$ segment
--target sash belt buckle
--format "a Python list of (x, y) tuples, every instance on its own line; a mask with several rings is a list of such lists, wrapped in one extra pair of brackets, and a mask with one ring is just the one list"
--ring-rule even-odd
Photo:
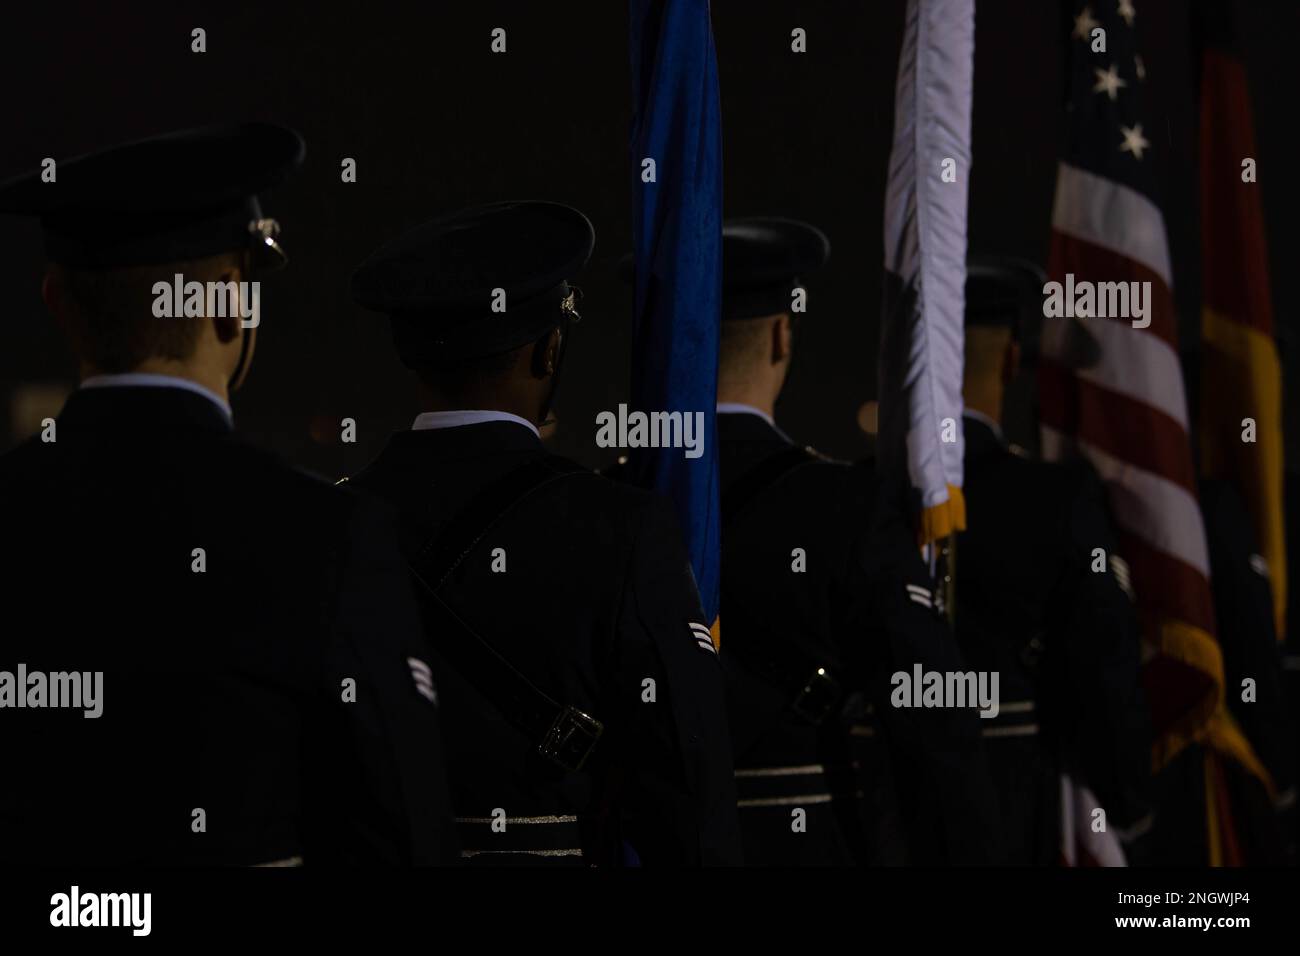
[(558, 714), (538, 746), (538, 753), (571, 772), (580, 770), (594, 749), (603, 731), (603, 723), (570, 705), (566, 705)]
[(808, 679), (791, 705), (792, 711), (814, 725), (820, 725), (830, 713), (841, 693), (840, 685), (825, 668), (819, 667)]

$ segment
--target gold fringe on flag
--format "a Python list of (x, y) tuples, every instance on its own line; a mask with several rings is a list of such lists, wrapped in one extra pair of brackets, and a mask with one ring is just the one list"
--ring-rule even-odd
[(966, 507), (961, 487), (949, 484), (947, 488), (948, 492), (948, 499), (942, 503), (923, 509), (920, 518), (919, 536), (921, 545), (929, 544), (947, 537), (957, 531), (966, 530)]

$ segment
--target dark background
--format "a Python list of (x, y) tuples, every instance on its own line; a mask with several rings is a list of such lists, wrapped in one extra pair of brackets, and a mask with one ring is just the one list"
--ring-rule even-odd
[[(251, 119), (294, 125), (309, 143), (304, 170), (267, 200), (293, 263), (263, 286), (263, 318), (252, 379), (234, 401), (237, 422), (250, 436), (331, 477), (355, 471), (418, 412), (413, 381), (392, 354), (386, 321), (351, 304), (347, 292), (349, 272), (373, 248), (402, 229), (467, 204), (509, 198), (548, 198), (573, 204), (588, 213), (598, 230), (595, 257), (578, 281), (587, 294), (560, 395), (557, 449), (593, 464), (609, 454), (594, 448), (594, 415), (627, 398), (630, 296), (614, 274), (631, 241), (627, 146), (630, 107), (626, 5), (619, 0), (467, 1), (416, 4), (143, 5), (55, 4), (5, 13), (0, 62), (8, 77), (0, 177), (30, 171), (46, 156), (63, 159), (102, 145), (185, 126)], [(833, 243), (832, 262), (810, 285), (810, 309), (795, 370), (777, 415), (789, 433), (843, 458), (863, 453), (855, 413), (875, 391), (874, 353), (880, 300), (882, 205), (904, 3), (715, 0), (713, 13), (722, 89), (726, 213), (798, 216), (822, 226)], [(978, 0), (970, 249), (1045, 260), (1056, 164), (1063, 122), (1062, 9), (1054, 0)], [(1156, 160), (1165, 171), (1165, 208), (1184, 346), (1194, 348), (1199, 316), (1195, 76), (1188, 2), (1137, 0)], [(1237, 13), (1254, 96), (1260, 178), (1269, 229), (1274, 302), (1281, 334), (1294, 327), (1294, 295), (1287, 294), (1299, 187), (1287, 163), (1296, 154), (1294, 45), (1300, 23), (1300, 3), (1242, 3)], [(35, 222), (0, 216), (0, 286), (5, 292), (0, 368), (0, 449), (16, 440), (7, 405), (15, 391), (33, 383), (75, 383), (75, 368), (40, 304), (41, 240)], [(1033, 443), (1029, 382), (1021, 381), (1009, 417), (1013, 438)], [(357, 444), (339, 442), (342, 417), (358, 420)], [(341, 158), (357, 159), (358, 183), (340, 182)], [(490, 30), (507, 30), (508, 53), (490, 53)], [(190, 30), (206, 28), (208, 52), (190, 53)], [(792, 28), (807, 29), (808, 53), (790, 52)]]

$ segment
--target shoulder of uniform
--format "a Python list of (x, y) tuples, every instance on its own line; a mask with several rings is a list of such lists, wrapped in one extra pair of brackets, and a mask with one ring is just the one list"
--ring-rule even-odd
[(1100, 487), (1100, 480), (1093, 466), (1084, 458), (1074, 458), (1056, 461), (1043, 459), (1022, 446), (1009, 443), (1006, 447), (1007, 454), (1001, 460), (1010, 467), (1030, 475), (1035, 483), (1052, 487), (1059, 491), (1070, 493), (1087, 490), (1091, 486)]
[(231, 436), (226, 440), (212, 448), (212, 455), (225, 457), (232, 467), (259, 473), (268, 479), (300, 484), (327, 485), (331, 483), (327, 478), (289, 462), (273, 451), (247, 442), (236, 436)]
[(565, 472), (577, 475), (583, 475), (602, 476), (602, 472), (584, 465), (573, 459), (547, 451), (541, 459), (558, 472)]
[(629, 513), (639, 513), (668, 505), (668, 500), (660, 494), (625, 482), (612, 479), (600, 473), (591, 472), (591, 480), (583, 482), (583, 492), (594, 505), (625, 510)]
[(886, 494), (876, 460), (871, 457), (854, 460), (847, 460), (821, 454), (812, 448), (809, 466), (795, 468), (789, 478), (792, 493), (798, 504), (794, 506), (821, 517), (836, 514), (842, 517), (847, 531), (875, 520), (871, 517), (882, 506)]
[(781, 471), (777, 481), (785, 487), (799, 491), (797, 497), (817, 507), (830, 501), (863, 495), (874, 498), (876, 486), (874, 462), (855, 462), (837, 458), (823, 453), (811, 446), (792, 446), (785, 454), (791, 454), (797, 449), (804, 456), (788, 462), (788, 467)]
[(1100, 476), (1095, 467), (1085, 458), (1078, 457), (1056, 462), (1044, 462), (1043, 464), (1051, 467), (1060, 480), (1070, 492), (1077, 495), (1082, 494), (1099, 495), (1103, 494), (1103, 484)]
[(847, 460), (837, 458), (822, 452), (811, 445), (805, 445), (801, 448), (813, 461), (825, 464), (837, 465), (847, 467), (851, 467), (854, 463)]
[(980, 457), (980, 462), (1031, 470), (1045, 469), (1044, 473), (1050, 473), (1059, 463), (1048, 461), (1040, 457), (1032, 451), (1018, 444), (1008, 442), (1001, 445), (993, 452)]
[[(1031, 459), (1027, 462), (1033, 467), (1033, 481), (1045, 500), (1060, 503), (1051, 513), (1059, 515), (1069, 529), (1075, 544), (1094, 554), (1101, 540), (1113, 540), (1112, 521), (1104, 483), (1095, 467), (1085, 457), (1076, 457), (1057, 461)], [(1108, 566), (1115, 581), (1131, 602), (1135, 600), (1128, 563), (1112, 543), (1109, 547)]]
[[(791, 445), (782, 454), (792, 455), (796, 450), (802, 454), (803, 460), (796, 458), (791, 463), (790, 472), (798, 472), (803, 476), (811, 478), (841, 476), (858, 467), (860, 463), (838, 458), (822, 452), (812, 445)], [(804, 464), (819, 466), (815, 468), (804, 468)]]
[(567, 498), (566, 507), (580, 514), (590, 513), (599, 515), (603, 521), (618, 522), (620, 518), (629, 522), (638, 522), (645, 512), (668, 507), (667, 500), (657, 493), (630, 483), (624, 476), (626, 472), (621, 466), (610, 469), (595, 470), (564, 456), (548, 453), (544, 459), (562, 479), (555, 484), (553, 493)]
[(348, 482), (336, 483), (327, 477), (287, 461), (274, 452), (251, 444), (234, 437), (213, 450), (212, 454), (223, 456), (222, 469), (236, 471), (261, 498), (270, 502), (285, 516), (306, 513), (327, 519), (332, 515), (341, 519), (356, 511), (361, 494), (350, 488)]

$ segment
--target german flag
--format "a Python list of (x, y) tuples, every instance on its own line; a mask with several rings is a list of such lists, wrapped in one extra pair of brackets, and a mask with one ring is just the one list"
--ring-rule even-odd
[(1281, 419), (1281, 372), (1275, 341), (1262, 201), (1249, 91), (1244, 66), (1236, 52), (1229, 5), (1217, 0), (1201, 5), (1199, 24), (1202, 40), (1200, 106), (1200, 195), (1203, 281), (1200, 439), (1203, 474), (1233, 483), (1250, 510), (1257, 541), (1268, 567), (1278, 638), (1285, 636), (1286, 582), (1283, 500), (1283, 443)]

